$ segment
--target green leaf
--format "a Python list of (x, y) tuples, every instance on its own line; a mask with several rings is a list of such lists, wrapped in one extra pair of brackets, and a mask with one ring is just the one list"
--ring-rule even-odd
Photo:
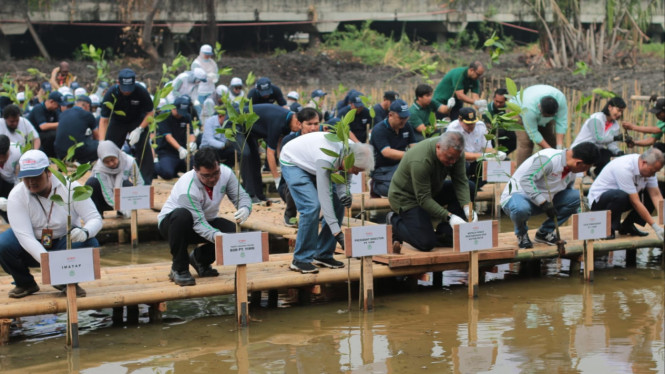
[(50, 158), (50, 161), (56, 165), (61, 172), (66, 174), (68, 171), (68, 170), (64, 162), (59, 159), (55, 158)]
[(512, 79), (508, 78), (506, 78), (506, 87), (509, 94), (510, 95), (514, 97), (518, 96), (517, 95), (517, 87), (515, 83)]
[(328, 156), (337, 158), (338, 156), (339, 158), (339, 154), (333, 151), (326, 148), (320, 148), (321, 151)]
[(344, 117), (341, 122), (342, 123), (345, 125), (348, 125), (354, 121), (356, 113), (356, 109), (351, 109)]
[(336, 135), (338, 134), (330, 133), (326, 133), (324, 136), (326, 139), (332, 142), (341, 142), (341, 139)]
[(431, 112), (429, 116), (429, 122), (430, 126), (435, 126), (436, 124), (436, 116), (434, 112)]
[(83, 177), (86, 172), (91, 169), (91, 167), (90, 163), (85, 163), (78, 166), (76, 171), (72, 177), (70, 178), (73, 180), (77, 180)]
[(331, 175), (331, 180), (333, 183), (340, 184), (345, 184), (346, 182), (346, 178), (340, 174), (334, 173), (332, 174)]
[(355, 157), (354, 153), (351, 153), (345, 157), (344, 160), (344, 168), (347, 172), (348, 171), (354, 166), (355, 161)]
[(517, 104), (509, 101), (506, 101), (506, 105), (510, 111), (515, 113), (520, 114), (522, 111), (521, 107)]
[(52, 166), (49, 166), (49, 169), (52, 173), (62, 184), (66, 186), (68, 185), (67, 181), (62, 173)]
[(81, 201), (87, 199), (91, 197), (93, 191), (91, 186), (85, 185), (83, 186), (79, 186), (75, 187), (73, 193), (72, 197), (73, 201)]
[(496, 148), (498, 151), (507, 152), (508, 150), (508, 148), (504, 146), (499, 146)]
[(166, 111), (161, 113), (153, 119), (158, 123), (165, 120), (170, 116), (171, 112), (170, 111)]
[(51, 200), (57, 204), (61, 206), (65, 206), (65, 203), (63, 199), (60, 195), (56, 194), (55, 194), (51, 196), (50, 199)]
[(114, 110), (114, 114), (121, 116), (126, 116), (126, 113), (125, 112), (120, 110), (116, 110), (115, 112)]
[(107, 101), (103, 103), (106, 107), (112, 110), (113, 110), (114, 105), (113, 104), (113, 103)]

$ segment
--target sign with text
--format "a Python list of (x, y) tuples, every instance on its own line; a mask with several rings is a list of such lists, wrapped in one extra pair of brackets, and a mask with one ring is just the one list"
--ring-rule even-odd
[(135, 186), (133, 187), (129, 187), (115, 188), (115, 197), (114, 201), (116, 210), (127, 210), (150, 209), (154, 206), (154, 186)]
[(392, 226), (382, 225), (370, 225), (366, 226), (354, 227), (345, 229), (345, 253), (347, 257), (359, 257), (379, 255), (383, 255), (389, 253), (389, 243), (392, 244)]
[(47, 284), (59, 285), (92, 281), (101, 277), (100, 271), (99, 258), (99, 248), (82, 248), (78, 249), (51, 251), (41, 254), (42, 283)]
[(490, 182), (505, 182), (507, 183), (510, 179), (514, 172), (514, 164), (510, 161), (503, 161), (487, 160), (483, 162), (483, 180)]
[(269, 256), (268, 233), (258, 232), (248, 232), (228, 234), (224, 234), (218, 233), (215, 238), (216, 265), (239, 265), (269, 261)]
[(491, 249), (498, 246), (498, 221), (494, 220), (494, 221), (489, 220), (487, 221), (482, 221), (459, 224), (453, 227), (453, 248), (454, 252), (467, 252)]
[(349, 174), (350, 180), (350, 192), (353, 194), (360, 194), (366, 191), (367, 189), (365, 181), (365, 174), (366, 173), (362, 172), (356, 175), (354, 174)]
[(573, 234), (573, 240), (586, 240), (603, 239), (609, 236), (611, 229), (611, 211), (607, 210), (608, 211), (595, 211), (576, 214), (572, 216)]

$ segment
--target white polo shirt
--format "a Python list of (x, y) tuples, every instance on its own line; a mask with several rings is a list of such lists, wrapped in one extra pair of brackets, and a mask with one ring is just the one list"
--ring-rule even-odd
[(334, 142), (326, 139), (326, 135), (332, 135), (325, 132), (315, 132), (299, 136), (287, 143), (283, 148), (280, 155), (280, 164), (288, 166), (296, 166), (313, 175), (316, 175), (316, 164), (317, 160), (324, 160), (329, 162), (335, 168), (341, 167), (341, 163), (342, 157), (333, 157), (324, 153), (321, 148), (327, 149), (339, 154), (341, 152), (343, 144), (340, 142)]
[(22, 147), (26, 142), (26, 138), (28, 134), (32, 134), (32, 138), (35, 139), (39, 138), (39, 134), (29, 120), (23, 117), (19, 117), (19, 123), (15, 131), (10, 131), (7, 126), (4, 118), (0, 118), (0, 134), (7, 135), (10, 140), (10, 142), (20, 144)]
[(486, 148), (492, 148), (492, 143), (484, 137), (487, 133), (487, 128), (483, 121), (476, 122), (474, 130), (470, 133), (465, 130), (459, 120), (453, 120), (447, 127), (446, 131), (450, 132), (453, 131), (461, 133), (465, 142), (464, 149), (465, 153), (483, 153)]
[(0, 177), (5, 181), (9, 183), (14, 184), (18, 183), (17, 173), (17, 169), (18, 161), (21, 157), (21, 153), (18, 144), (11, 143), (8, 151), (9, 155), (8, 159), (5, 162), (0, 168)]
[(589, 204), (592, 204), (600, 198), (603, 193), (610, 190), (617, 189), (624, 191), (629, 194), (637, 193), (648, 187), (653, 187), (658, 188), (657, 176), (647, 177), (640, 176), (638, 165), (639, 154), (631, 154), (616, 158), (607, 164), (592, 184), (589, 191), (588, 196)]

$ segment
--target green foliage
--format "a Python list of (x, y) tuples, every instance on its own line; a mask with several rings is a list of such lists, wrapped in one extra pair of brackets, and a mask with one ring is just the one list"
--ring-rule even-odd
[(279, 48), (275, 48), (275, 50), (273, 52), (273, 57), (275, 57), (287, 54), (287, 51), (285, 49)]
[(640, 48), (641, 52), (647, 54), (651, 54), (655, 56), (660, 58), (665, 59), (665, 43), (644, 43), (640, 45)]
[(497, 63), (499, 60), (499, 56), (504, 52), (505, 48), (504, 44), (499, 41), (499, 37), (496, 34), (496, 32), (493, 32), (490, 38), (484, 42), (484, 48), (494, 48), (491, 51), (489, 67), (494, 63)]
[(222, 49), (221, 43), (217, 41), (215, 44), (214, 51), (215, 60), (219, 61), (220, 59), (221, 61), (222, 56), (225, 52), (226, 51)]
[(85, 44), (81, 44), (79, 51), (83, 56), (92, 60), (96, 65), (88, 65), (87, 67), (92, 70), (96, 71), (96, 75), (95, 80), (92, 86), (92, 89), (95, 89), (99, 81), (112, 81), (110, 74), (110, 67), (105, 57), (105, 51), (100, 48), (96, 48), (95, 46), (91, 44), (90, 45), (83, 43)]
[(581, 74), (582, 76), (586, 76), (586, 74), (590, 72), (591, 68), (590, 67), (586, 62), (582, 61), (577, 61), (575, 64), (576, 67), (574, 71), (573, 70), (573, 75), (576, 75)]

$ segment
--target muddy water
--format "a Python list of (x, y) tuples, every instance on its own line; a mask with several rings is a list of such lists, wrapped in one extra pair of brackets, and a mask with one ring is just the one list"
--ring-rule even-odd
[[(0, 347), (0, 373), (50, 372), (113, 373), (223, 373), (227, 372), (278, 373), (417, 373), (471, 373), (482, 372), (505, 373), (627, 373), (664, 372), (663, 315), (664, 276), (660, 264), (661, 250), (640, 250), (637, 267), (627, 268), (621, 252), (597, 260), (595, 285), (585, 285), (576, 273), (571, 274), (568, 261), (549, 261), (542, 266), (547, 275), (534, 278), (519, 278), (516, 265), (498, 265), (480, 288), (480, 298), (475, 301), (468, 301), (465, 284), (466, 274), (458, 271), (445, 272), (443, 285), (432, 285), (424, 280), (414, 291), (398, 281), (376, 296), (376, 311), (368, 314), (359, 313), (355, 301), (350, 313), (346, 312), (347, 302), (341, 299), (304, 306), (292, 305), (287, 294), (281, 295), (279, 309), (258, 308), (252, 311), (252, 324), (245, 330), (236, 327), (231, 296), (168, 303), (162, 324), (147, 324), (145, 319), (137, 326), (111, 327), (111, 310), (81, 312), (81, 349), (69, 354), (64, 348), (64, 315), (24, 318), (22, 326), (13, 330), (11, 344)], [(142, 246), (140, 256), (123, 247), (109, 248), (104, 257), (108, 265), (131, 262), (140, 263), (167, 259), (167, 249), (161, 244)]]

